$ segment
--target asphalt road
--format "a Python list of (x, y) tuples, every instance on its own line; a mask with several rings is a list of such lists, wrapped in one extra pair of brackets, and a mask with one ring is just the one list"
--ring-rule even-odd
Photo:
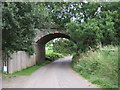
[(22, 76), (11, 78), (3, 78), (2, 84), (3, 83), (2, 87), (5, 88), (97, 88), (97, 86), (92, 84), (82, 77), (77, 73), (71, 69), (70, 64), (72, 57), (68, 56), (69, 57), (62, 58), (55, 61), (49, 64), (44, 66), (36, 71), (30, 76)]

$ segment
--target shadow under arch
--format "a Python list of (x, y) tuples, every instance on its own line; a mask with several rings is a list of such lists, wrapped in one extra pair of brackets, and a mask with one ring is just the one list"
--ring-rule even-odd
[(69, 35), (61, 33), (50, 33), (52, 34), (48, 34), (39, 39), (36, 43), (37, 43), (37, 46), (36, 59), (38, 65), (41, 61), (45, 60), (45, 44), (51, 40), (55, 39), (56, 38), (65, 38), (70, 40), (74, 42), (75, 43), (70, 37)]

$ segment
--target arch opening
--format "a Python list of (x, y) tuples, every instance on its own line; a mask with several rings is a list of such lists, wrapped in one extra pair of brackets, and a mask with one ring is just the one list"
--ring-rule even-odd
[(64, 38), (68, 39), (72, 41), (70, 37), (70, 36), (67, 35), (62, 33), (51, 33), (53, 34), (49, 34), (44, 36), (37, 41), (37, 48), (36, 57), (37, 61), (36, 59), (38, 65), (41, 61), (45, 60), (46, 55), (45, 50), (45, 46), (49, 41), (54, 39), (57, 38)]

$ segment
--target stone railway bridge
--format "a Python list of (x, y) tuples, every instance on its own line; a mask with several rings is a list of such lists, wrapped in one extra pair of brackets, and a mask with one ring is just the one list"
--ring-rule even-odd
[[(57, 38), (65, 38), (70, 40), (74, 42), (75, 43), (77, 42), (73, 41), (67, 33), (66, 30), (59, 30), (59, 31), (56, 29), (43, 29), (37, 30), (36, 28), (35, 32), (36, 34), (35, 36), (33, 45), (35, 52), (33, 55), (29, 55), (27, 52), (23, 51), (19, 51), (14, 53), (10, 55), (11, 59), (10, 57), (7, 61), (3, 62), (3, 66), (7, 66), (7, 70), (8, 68), (7, 72), (9, 73), (13, 73), (17, 71), (20, 71), (27, 68), (28, 67), (41, 63), (42, 60), (45, 60), (45, 47), (46, 43), (47, 43), (51, 40)], [(76, 50), (77, 52), (77, 49)]]
[(34, 40), (34, 44), (36, 56), (36, 63), (39, 64), (41, 60), (45, 60), (45, 44), (51, 40), (57, 38), (62, 38), (71, 39), (69, 35), (68, 36), (65, 30), (61, 30), (61, 32), (59, 29), (59, 31), (56, 29), (39, 29), (41, 30), (36, 30), (36, 36)]
[(58, 31), (57, 29), (43, 29), (37, 30), (36, 28), (35, 32), (36, 34), (35, 36), (33, 45), (35, 52), (33, 55), (30, 55), (24, 51), (19, 51), (14, 53), (9, 56), (12, 58), (10, 58), (2, 64), (4, 65), (2, 66), (6, 66), (7, 64), (8, 69), (8, 73), (13, 73), (17, 71), (20, 71), (28, 67), (38, 64), (43, 60), (45, 60), (45, 47), (46, 43), (53, 39), (58, 38), (65, 38), (71, 40), (70, 36), (66, 33), (66, 30), (62, 30)]

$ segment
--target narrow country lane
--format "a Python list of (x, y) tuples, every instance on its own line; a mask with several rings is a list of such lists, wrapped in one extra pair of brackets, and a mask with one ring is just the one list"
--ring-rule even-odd
[(86, 80), (74, 71), (71, 69), (70, 64), (72, 57), (68, 56), (69, 57), (62, 58), (55, 61), (45, 66), (44, 66), (36, 71), (30, 76), (22, 76), (6, 79), (7, 78), (3, 78), (3, 88), (97, 88), (97, 86), (93, 85)]

